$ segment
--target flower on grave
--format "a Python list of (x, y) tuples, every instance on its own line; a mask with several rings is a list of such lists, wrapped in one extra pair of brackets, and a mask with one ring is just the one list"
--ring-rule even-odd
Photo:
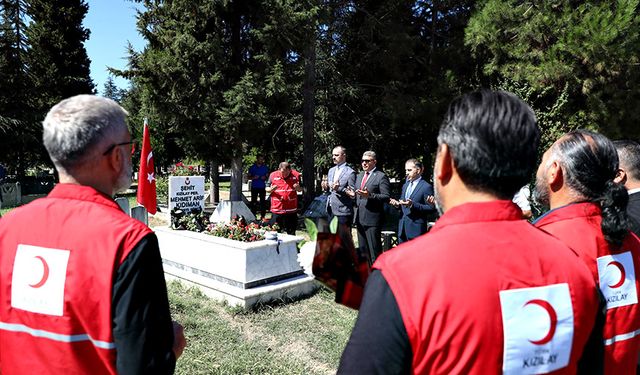
[(264, 239), (264, 233), (267, 231), (277, 230), (277, 226), (268, 226), (262, 227), (255, 223), (249, 223), (248, 225), (245, 219), (241, 217), (240, 218), (234, 217), (230, 223), (221, 223), (209, 224), (205, 232), (208, 234), (244, 242), (252, 242), (262, 240)]
[(173, 167), (170, 172), (171, 175), (176, 176), (189, 176), (198, 175), (200, 174), (193, 165), (186, 165), (182, 162), (177, 162)]

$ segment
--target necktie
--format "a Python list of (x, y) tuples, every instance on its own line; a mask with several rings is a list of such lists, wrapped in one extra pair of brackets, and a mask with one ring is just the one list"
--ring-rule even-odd
[(365, 185), (369, 175), (369, 172), (366, 172), (364, 176), (361, 184), (361, 188), (359, 189), (363, 189)]
[(341, 173), (342, 169), (343, 168), (337, 167), (334, 173), (333, 180), (334, 183), (338, 181)]
[(413, 188), (413, 181), (411, 181), (408, 186), (405, 192), (405, 200), (409, 199), (411, 195)]

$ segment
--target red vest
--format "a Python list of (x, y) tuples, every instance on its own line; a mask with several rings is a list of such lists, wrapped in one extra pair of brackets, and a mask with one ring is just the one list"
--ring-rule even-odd
[(576, 372), (578, 361), (594, 325), (598, 302), (595, 284), (590, 274), (573, 251), (556, 239), (538, 230), (521, 218), (520, 209), (510, 201), (495, 201), (483, 203), (468, 203), (448, 210), (429, 233), (382, 254), (373, 266), (380, 269), (395, 297), (411, 344), (413, 357), (412, 370), (414, 374), (498, 374), (503, 372), (522, 373), (537, 371), (572, 374)]
[(535, 226), (557, 237), (577, 252), (581, 258), (587, 265), (607, 301), (606, 323), (604, 329), (605, 351), (605, 374), (634, 374), (640, 347), (640, 310), (638, 306), (638, 293), (640, 286), (638, 280), (640, 269), (640, 240), (630, 232), (620, 248), (614, 248), (604, 238), (601, 228), (601, 209), (595, 203), (575, 203), (552, 210), (537, 220)]
[(292, 170), (287, 178), (282, 178), (282, 174), (279, 170), (271, 173), (269, 179), (270, 182), (273, 189), (271, 193), (271, 212), (275, 214), (288, 214), (297, 212), (297, 192), (293, 186), (294, 184), (299, 183), (299, 172)]
[(16, 374), (116, 374), (116, 349), (112, 332), (112, 288), (117, 269), (132, 249), (143, 237), (151, 232), (149, 228), (124, 214), (113, 200), (89, 187), (59, 183), (48, 196), (14, 210), (0, 220), (0, 371), (3, 375)]

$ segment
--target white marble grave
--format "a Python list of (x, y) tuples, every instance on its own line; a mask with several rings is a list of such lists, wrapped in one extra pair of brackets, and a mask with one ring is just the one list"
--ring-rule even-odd
[(249, 308), (257, 303), (280, 299), (293, 298), (311, 293), (318, 287), (313, 277), (305, 274), (299, 263), (296, 245), (303, 238), (279, 233), (276, 240), (265, 240), (253, 242), (244, 242), (188, 231), (178, 231), (165, 227), (154, 227), (158, 239), (165, 273), (168, 279), (177, 279), (199, 287), (207, 295), (214, 298), (225, 300), (231, 305)]
[(240, 216), (244, 217), (247, 222), (251, 222), (256, 220), (255, 216), (243, 201), (230, 201), (226, 200), (220, 202), (217, 206), (215, 210), (212, 214), (210, 218), (210, 222), (214, 223), (221, 222), (230, 222), (234, 216)]

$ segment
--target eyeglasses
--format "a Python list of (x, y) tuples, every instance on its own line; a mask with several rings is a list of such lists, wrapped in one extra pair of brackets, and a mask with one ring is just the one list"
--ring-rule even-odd
[(132, 141), (113, 144), (103, 153), (103, 156), (105, 156), (111, 152), (115, 149), (115, 147), (127, 145), (132, 145), (131, 153), (133, 154), (136, 148), (137, 143), (138, 142), (134, 140)]
[(362, 161), (361, 159), (362, 163), (368, 163), (374, 161), (374, 159), (362, 159)]

